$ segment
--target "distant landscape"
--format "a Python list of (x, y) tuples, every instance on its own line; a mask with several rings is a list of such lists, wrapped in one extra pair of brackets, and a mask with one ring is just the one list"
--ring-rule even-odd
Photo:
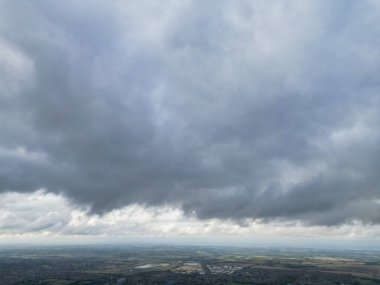
[(185, 246), (163, 246), (105, 245), (103, 246), (54, 246), (44, 247), (40, 246), (8, 249), (3, 248), (0, 252), (0, 284), (4, 285), (19, 284), (53, 284), (57, 285), (92, 284), (116, 285), (129, 284), (164, 284), (168, 285), (183, 284), (276, 284), (280, 285), (303, 284), (356, 284), (371, 285), (380, 284), (380, 251), (350, 250), (330, 250), (286, 248), (221, 247)]

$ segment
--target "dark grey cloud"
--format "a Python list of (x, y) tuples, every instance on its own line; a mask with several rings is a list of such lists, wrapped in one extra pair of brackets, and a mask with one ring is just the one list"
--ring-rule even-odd
[(77, 203), (91, 206), (92, 212), (101, 213), (133, 203), (148, 205), (174, 204), (201, 218), (301, 220), (308, 224), (334, 225), (358, 220), (367, 223), (379, 223), (380, 197), (380, 118), (379, 113), (380, 101), (380, 5), (375, 1), (255, 1), (250, 3), (231, 1), (180, 1), (107, 2), (99, 1), (1, 1), (0, 14), (0, 137), (0, 191), (30, 192), (43, 187), (49, 192), (62, 193)]

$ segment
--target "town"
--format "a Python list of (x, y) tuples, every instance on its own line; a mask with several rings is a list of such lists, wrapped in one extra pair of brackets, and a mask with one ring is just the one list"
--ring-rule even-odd
[(4, 285), (23, 284), (43, 284), (68, 285), (91, 284), (114, 285), (139, 284), (144, 285), (215, 284), (235, 285), (239, 284), (314, 285), (371, 285), (380, 284), (380, 252), (354, 250), (350, 251), (303, 249), (259, 248), (233, 247), (214, 247), (138, 245), (121, 245), (117, 246), (106, 245), (102, 246), (81, 246), (37, 247), (4, 249), (0, 250), (0, 284)]

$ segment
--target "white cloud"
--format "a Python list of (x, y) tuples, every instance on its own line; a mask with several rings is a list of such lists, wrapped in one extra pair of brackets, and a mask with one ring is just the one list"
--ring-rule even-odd
[(45, 192), (43, 189), (32, 193), (25, 194), (17, 193), (4, 193), (0, 195), (0, 242), (8, 241), (13, 238), (23, 241), (33, 242), (39, 238), (47, 239), (52, 238), (64, 239), (70, 237), (71, 242), (77, 238), (86, 241), (90, 241), (97, 237), (101, 237), (103, 241), (112, 240), (116, 238), (131, 238), (142, 237), (158, 239), (194, 238), (207, 240), (217, 239), (227, 243), (231, 238), (243, 242), (255, 241), (269, 237), (273, 240), (309, 238), (316, 239), (342, 239), (347, 240), (376, 239), (380, 233), (380, 226), (370, 226), (357, 222), (334, 227), (318, 226), (307, 227), (299, 222), (278, 222), (262, 223), (258, 221), (244, 220), (240, 224), (232, 221), (216, 219), (199, 220), (194, 217), (185, 216), (180, 209), (166, 206), (146, 208), (136, 204), (112, 211), (102, 216), (88, 214), (86, 210), (72, 204), (62, 196)]

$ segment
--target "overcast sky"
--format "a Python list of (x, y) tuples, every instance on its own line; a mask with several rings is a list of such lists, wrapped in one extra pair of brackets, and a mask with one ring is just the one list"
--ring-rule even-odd
[(378, 239), (380, 224), (380, 1), (184, 1), (0, 1), (0, 238), (48, 236), (171, 236), (208, 237), (243, 236), (247, 239), (301, 235), (324, 238)]

